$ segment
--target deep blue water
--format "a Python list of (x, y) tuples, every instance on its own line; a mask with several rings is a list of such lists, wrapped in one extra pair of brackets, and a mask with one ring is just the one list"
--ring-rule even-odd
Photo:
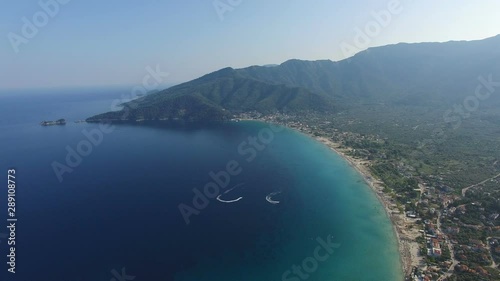
[[(324, 146), (299, 133), (287, 129), (274, 133), (272, 141), (250, 161), (238, 151), (239, 145), (270, 126), (257, 122), (206, 124), (182, 124), (147, 123), (115, 125), (112, 132), (102, 134), (102, 140), (67, 173), (63, 174), (61, 183), (52, 166), (55, 161), (66, 166), (67, 149), (76, 150), (87, 138), (83, 132), (96, 132), (100, 125), (72, 122), (109, 110), (114, 100), (127, 93), (126, 89), (87, 89), (81, 90), (36, 91), (0, 93), (0, 175), (6, 178), (7, 168), (15, 168), (17, 182), (16, 275), (8, 274), (6, 262), (7, 244), (0, 236), (1, 266), (0, 280), (30, 280), (75, 281), (120, 280), (113, 275), (113, 270), (135, 276), (135, 280), (358, 280), (401, 280), (401, 273), (395, 238), (389, 221), (378, 201), (356, 172), (342, 159)], [(230, 160), (238, 163), (242, 173), (230, 177), (230, 183), (221, 193), (235, 186), (234, 190), (221, 196), (225, 201), (243, 197), (240, 201), (228, 204), (209, 198), (208, 206), (189, 218), (187, 225), (179, 210), (179, 204), (193, 205), (194, 188), (201, 189), (212, 180), (209, 173), (223, 171)], [(321, 244), (318, 239), (339, 243), (332, 254), (320, 247), (324, 262), (314, 258), (314, 252)], [(0, 233), (6, 233), (6, 186), (1, 189)], [(40, 127), (39, 121), (67, 118), (67, 126)], [(274, 197), (280, 204), (270, 204), (265, 197), (273, 192), (282, 192)], [(301, 265), (301, 273), (294, 273), (293, 265)], [(303, 269), (305, 260), (310, 272)]]

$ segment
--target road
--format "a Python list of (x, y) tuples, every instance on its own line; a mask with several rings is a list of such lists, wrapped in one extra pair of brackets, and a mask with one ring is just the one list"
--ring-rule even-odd
[(441, 217), (441, 213), (438, 214), (437, 223), (437, 228), (440, 233), (445, 237), (445, 242), (447, 246), (450, 253), (451, 257), (452, 264), (451, 265), (446, 273), (437, 280), (440, 281), (451, 276), (453, 274), (455, 266), (459, 264), (459, 260), (456, 260), (455, 256), (451, 242), (446, 234), (442, 231), (441, 226), (441, 221), (440, 223)]
[(483, 181), (470, 186), (466, 187), (462, 189), (462, 197), (465, 197), (467, 191), (472, 188), (477, 186), (483, 184), (488, 181), (494, 179), (498, 177), (500, 177), (500, 174), (499, 174), (495, 176), (487, 179)]

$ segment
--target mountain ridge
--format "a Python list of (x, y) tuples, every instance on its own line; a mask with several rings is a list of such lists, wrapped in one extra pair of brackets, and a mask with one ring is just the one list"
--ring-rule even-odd
[[(482, 40), (466, 41), (451, 41), (443, 43), (402, 43), (370, 48), (355, 55), (348, 59), (339, 61), (323, 60), (312, 61), (293, 59), (288, 60), (278, 65), (268, 66), (252, 66), (237, 69), (226, 67), (192, 80), (124, 104), (125, 109), (130, 112), (126, 119), (170, 119), (203, 120), (225, 120), (238, 113), (249, 111), (255, 111), (265, 114), (276, 112), (287, 112), (296, 113), (308, 111), (332, 113), (366, 104), (382, 103), (395, 106), (402, 105), (433, 106), (453, 102), (463, 95), (473, 93), (477, 83), (477, 76), (500, 72), (500, 35)], [(109, 112), (87, 119), (92, 122), (104, 119), (122, 119), (119, 112)], [(189, 102), (193, 102), (196, 108), (190, 108)], [(184, 105), (177, 110), (173, 105)]]

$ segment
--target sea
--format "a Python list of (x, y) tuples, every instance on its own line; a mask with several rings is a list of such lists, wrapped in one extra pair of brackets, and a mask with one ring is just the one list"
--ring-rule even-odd
[[(76, 122), (96, 114), (113, 110), (129, 95), (131, 89), (123, 88), (100, 88), (13, 90), (0, 92), (0, 178), (0, 271), (0, 280), (10, 281), (161, 281), (273, 281), (369, 281), (403, 280), (397, 241), (390, 221), (381, 204), (361, 176), (344, 159), (316, 140), (290, 129), (254, 121), (213, 123), (157, 122), (138, 122), (127, 124), (100, 124)], [(42, 120), (56, 120), (64, 117), (68, 124), (56, 126), (40, 126)], [(8, 187), (8, 170), (14, 170), (14, 186)], [(9, 193), (14, 194), (15, 210), (8, 210)]]

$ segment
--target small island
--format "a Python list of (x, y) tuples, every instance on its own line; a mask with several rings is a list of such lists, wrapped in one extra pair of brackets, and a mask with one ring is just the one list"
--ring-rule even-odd
[(66, 123), (65, 119), (59, 119), (55, 121), (43, 121), (39, 124), (42, 126), (46, 126), (59, 125), (65, 125)]

